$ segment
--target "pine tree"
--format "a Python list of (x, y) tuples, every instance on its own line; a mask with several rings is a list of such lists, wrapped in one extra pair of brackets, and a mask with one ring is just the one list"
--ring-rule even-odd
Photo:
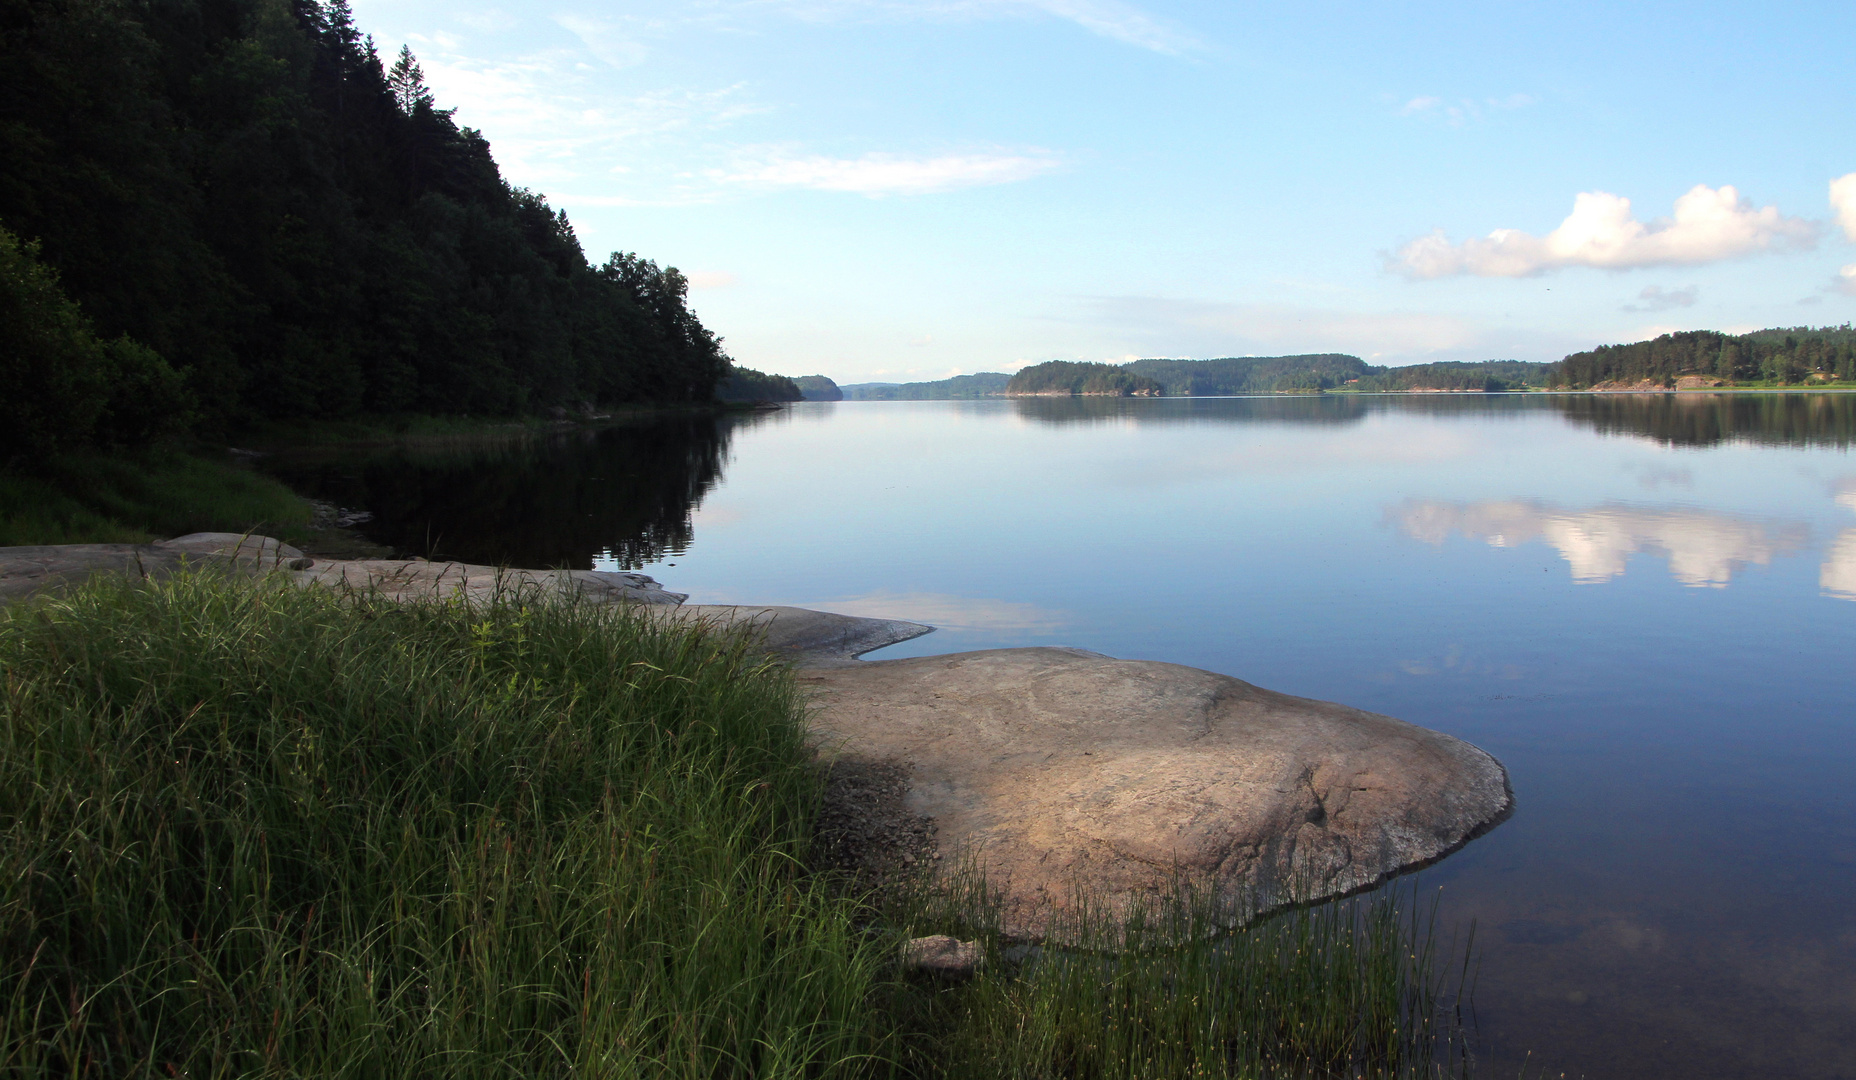
[(396, 105), (404, 115), (411, 116), (422, 106), (429, 109), (433, 106), (434, 97), (425, 84), (422, 70), (408, 46), (403, 45), (397, 60), (389, 72), (387, 81)]

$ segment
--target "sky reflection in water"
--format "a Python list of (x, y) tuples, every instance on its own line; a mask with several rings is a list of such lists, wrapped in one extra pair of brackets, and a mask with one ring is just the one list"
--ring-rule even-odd
[[(1519, 810), (1513, 819), (1423, 875), (1445, 889), (1444, 919), (1480, 925), (1479, 1024), (1496, 1062), (1484, 1075), (1511, 1075), (1522, 1053), (1552, 1074), (1622, 1077), (1856, 1077), (1856, 721), (1850, 677), (1856, 636), (1856, 397), (1531, 397), (1198, 399), (811, 404), (705, 434), (676, 428), (707, 448), (649, 452), (653, 469), (686, 460), (712, 471), (697, 482), (649, 486), (659, 512), (694, 516), (655, 524), (656, 547), (574, 478), (621, 475), (645, 453), (635, 433), (566, 449), (531, 448), (528, 468), (553, 479), (509, 490), (550, 489), (575, 498), (576, 527), (551, 528), (545, 499), (501, 497), (481, 506), (447, 504), (442, 471), (392, 487), (355, 462), (315, 474), (365, 501), (417, 489), (426, 516), (444, 516), (453, 552), (499, 550), (516, 561), (553, 548), (532, 538), (570, 533), (581, 566), (609, 547), (698, 602), (791, 603), (926, 621), (944, 628), (880, 656), (1053, 643), (1220, 670), (1277, 690), (1345, 702), (1462, 735), (1511, 768)], [(420, 534), (419, 513), (387, 511), (401, 543)], [(586, 514), (632, 533), (594, 541)]]

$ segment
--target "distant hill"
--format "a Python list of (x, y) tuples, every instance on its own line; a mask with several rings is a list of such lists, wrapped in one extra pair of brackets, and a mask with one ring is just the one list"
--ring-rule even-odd
[(909, 383), (874, 383), (848, 384), (841, 387), (845, 400), (932, 400), (967, 399), (1001, 395), (1012, 376), (1007, 374), (988, 372), (953, 377), (943, 380)]
[(1023, 369), (1017, 376), (985, 372), (932, 382), (847, 384), (841, 387), (845, 400), (931, 400), (1036, 394), (1216, 396), (1343, 390), (1372, 392), (1483, 391), (1545, 387), (1554, 365), (1506, 360), (1436, 363), (1397, 367), (1376, 366), (1348, 354), (1300, 354), (1296, 355), (1200, 359), (1142, 359), (1119, 365), (1056, 361)]
[(1129, 372), (1155, 380), (1163, 386), (1167, 394), (1175, 396), (1236, 395), (1241, 394), (1332, 389), (1376, 371), (1357, 357), (1341, 354), (1307, 354), (1269, 357), (1233, 357), (1198, 360), (1144, 359), (1121, 365)]
[(1155, 379), (1129, 370), (1130, 365), (1060, 361), (1051, 361), (1023, 368), (1010, 379), (1005, 389), (1006, 396), (1053, 395), (1113, 396), (1159, 396), (1165, 393), (1164, 387)]
[(838, 401), (846, 398), (843, 390), (830, 378), (820, 375), (794, 377), (793, 381), (806, 401)]

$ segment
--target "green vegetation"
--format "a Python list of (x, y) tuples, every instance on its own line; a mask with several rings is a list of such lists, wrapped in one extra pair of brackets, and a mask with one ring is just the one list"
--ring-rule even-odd
[(254, 531), (291, 541), (299, 539), (310, 522), (311, 506), (280, 482), (224, 459), (157, 447), (130, 456), (99, 451), (75, 451), (43, 460), (30, 472), (0, 472), (0, 546), (114, 542), (144, 542), (200, 531)]
[(198, 577), (149, 588), (108, 582), (39, 608), (9, 608), (0, 624), (0, 666), (8, 672), (0, 737), (0, 1061), (11, 1075), (544, 1076), (802, 1076), (883, 1049), (883, 1030), (865, 1006), (878, 976), (881, 940), (853, 933), (849, 908), (799, 873), (813, 788), (791, 683), (734, 640), (691, 629), (649, 629), (630, 610), (553, 604), (401, 606), (278, 582), (255, 587)]
[(1545, 387), (1548, 383), (1553, 364), (1493, 360), (1477, 362), (1444, 362), (1378, 369), (1362, 377), (1349, 390), (1387, 392), (1438, 390), (1445, 391), (1492, 392)]
[(1011, 378), (1004, 391), (1008, 396), (1037, 394), (1103, 396), (1156, 396), (1165, 392), (1157, 380), (1111, 364), (1051, 361), (1022, 369)]
[(879, 383), (852, 384), (841, 387), (845, 400), (933, 400), (968, 399), (1002, 395), (1013, 376), (1005, 374), (989, 372), (955, 376), (942, 380), (901, 384)]
[[(1514, 361), (1452, 362), (1393, 368), (1369, 365), (1357, 357), (1340, 354), (1309, 354), (1296, 356), (1221, 358), (1202, 360), (1144, 359), (1118, 365), (1054, 362), (1022, 370), (1018, 376), (984, 373), (933, 382), (897, 384), (850, 384), (842, 389), (847, 400), (926, 400), (1030, 393), (1063, 394), (1065, 386), (1091, 385), (1092, 389), (1066, 391), (1078, 394), (1164, 394), (1168, 396), (1234, 396), (1276, 393), (1298, 393), (1339, 389), (1384, 392), (1420, 390), (1487, 391), (1545, 386), (1549, 365)], [(1020, 387), (1035, 385), (1041, 389), (1009, 389), (1016, 378)]]
[(1154, 379), (1163, 385), (1168, 396), (1222, 396), (1335, 388), (1375, 370), (1355, 357), (1336, 354), (1316, 354), (1295, 356), (1228, 358), (1201, 360), (1144, 359), (1123, 365), (1127, 370)]
[(788, 377), (768, 374), (737, 366), (716, 386), (715, 395), (719, 400), (731, 402), (786, 402), (802, 400), (804, 395), (794, 381)]
[(804, 396), (804, 400), (813, 401), (836, 401), (845, 399), (844, 393), (834, 381), (823, 375), (798, 376), (793, 381)]
[(124, 335), (103, 341), (81, 309), (64, 294), (55, 271), (40, 262), (38, 244), (24, 243), (0, 227), (0, 384), (8, 389), (0, 398), (0, 465), (30, 456), (102, 442), (141, 443), (185, 428), (189, 418), (180, 376), (158, 356)]
[(86, 442), (133, 443), (194, 421), (210, 432), (252, 419), (410, 412), (510, 416), (581, 401), (707, 402), (730, 365), (718, 342), (687, 307), (683, 275), (628, 253), (589, 264), (566, 217), (533, 193), (505, 183), (484, 139), (435, 103), (410, 52), (388, 67), (355, 25), (346, 0), (178, 0), (159, 4), (105, 0), (17, 0), (0, 21), (0, 226), (0, 376), (8, 380), (6, 432), (0, 459)]
[(1666, 334), (1652, 340), (1625, 345), (1611, 345), (1569, 355), (1553, 368), (1552, 385), (1582, 390), (1603, 384), (1633, 385), (1647, 382), (1673, 388), (1679, 377), (1690, 375), (1717, 378), (1736, 385), (1781, 386), (1856, 382), (1856, 331), (1847, 323), (1839, 327), (1767, 329), (1733, 337), (1708, 330)]
[[(1188, 898), (1133, 924), (1119, 954), (1100, 950), (1106, 923), (1085, 913), (1070, 928), (1084, 948), (1011, 949), (991, 931), (984, 891), (925, 894), (875, 908), (805, 864), (819, 782), (805, 745), (795, 684), (734, 636), (549, 597), (396, 605), (373, 597), (203, 574), (150, 585), (102, 579), (65, 597), (0, 609), (0, 1066), (10, 1076), (371, 1076), (983, 1077), (1418, 1076), (1455, 1063), (1443, 974), (1425, 919), (1402, 915), (1394, 896), (1291, 911), (1236, 934), (1216, 930), (1206, 908)], [(936, 930), (981, 937), (991, 962), (976, 980), (953, 986), (899, 971), (901, 937)]]

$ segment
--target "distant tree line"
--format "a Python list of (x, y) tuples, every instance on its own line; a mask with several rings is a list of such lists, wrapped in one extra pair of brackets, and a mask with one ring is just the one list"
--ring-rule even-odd
[(1309, 354), (1292, 356), (1223, 358), (1201, 360), (1143, 359), (1123, 365), (1126, 370), (1155, 380), (1163, 386), (1168, 396), (1233, 395), (1335, 389), (1374, 370), (1357, 357), (1340, 354)]
[(841, 388), (845, 400), (938, 400), (969, 399), (1002, 395), (1013, 377), (1009, 373), (983, 372), (940, 380), (898, 384), (888, 383), (847, 384)]
[[(0, 461), (58, 422), (105, 440), (140, 437), (160, 425), (147, 411), (215, 428), (245, 420), (404, 411), (491, 415), (533, 412), (572, 401), (707, 402), (731, 365), (719, 342), (688, 309), (683, 275), (630, 253), (589, 264), (564, 213), (503, 179), (483, 137), (436, 104), (409, 50), (387, 65), (341, 0), (7, 0), (0, 16), (0, 300), (7, 318), (0, 420)], [(22, 405), (20, 386), (39, 397)]]
[(1125, 366), (1100, 363), (1051, 361), (1023, 368), (1010, 379), (1004, 391), (1007, 396), (1053, 394), (1063, 394), (1093, 396), (1158, 396), (1165, 392), (1159, 381), (1131, 371)]
[(756, 402), (765, 403), (798, 401), (804, 399), (804, 393), (794, 380), (785, 376), (768, 374), (737, 366), (716, 386), (715, 397), (724, 402)]
[(1690, 331), (1666, 334), (1649, 341), (1605, 346), (1569, 355), (1553, 367), (1551, 385), (1579, 390), (1607, 384), (1639, 385), (1645, 382), (1673, 387), (1682, 376), (1701, 376), (1732, 382), (1789, 385), (1834, 381), (1856, 381), (1856, 331), (1849, 325), (1816, 329), (1804, 327), (1769, 329), (1733, 336), (1711, 331)]
[(1381, 392), (1419, 391), (1473, 391), (1496, 392), (1546, 386), (1553, 364), (1506, 360), (1492, 360), (1475, 362), (1441, 362), (1390, 368), (1376, 368), (1361, 378), (1351, 389)]

